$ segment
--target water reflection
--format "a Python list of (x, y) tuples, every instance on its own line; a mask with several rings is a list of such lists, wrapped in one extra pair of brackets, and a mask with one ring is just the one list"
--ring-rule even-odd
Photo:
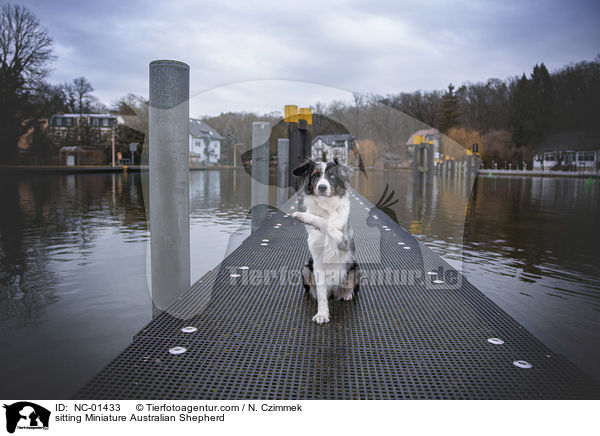
[[(3, 176), (0, 180), (0, 198), (4, 210), (0, 217), (0, 246), (1, 250), (0, 275), (0, 321), (3, 328), (26, 325), (39, 319), (48, 305), (56, 300), (56, 296), (52, 291), (58, 279), (56, 272), (49, 266), (53, 263), (67, 263), (76, 261), (75, 266), (86, 266), (95, 247), (94, 241), (98, 227), (112, 225), (118, 221), (125, 232), (130, 227), (134, 229), (146, 228), (144, 220), (140, 220), (140, 208), (135, 205), (139, 202), (137, 188), (130, 178), (114, 176), (94, 177), (83, 179), (79, 176)], [(122, 189), (127, 183), (132, 189)]]
[(223, 170), (209, 170), (190, 172), (190, 215), (191, 277), (193, 283), (210, 269), (214, 267), (229, 253), (234, 250), (249, 233), (250, 188), (251, 188), (250, 178), (245, 171)]
[(41, 398), (68, 397), (82, 383), (129, 342), (133, 333), (149, 319), (147, 292), (142, 285), (144, 264), (137, 261), (145, 246), (146, 228), (139, 175), (0, 175), (0, 200), (3, 207), (0, 216), (0, 343), (4, 352), (0, 368), (4, 376), (1, 392), (5, 398), (37, 397)]
[(386, 184), (393, 186), (400, 201), (392, 207), (399, 223), (465, 275), (477, 287), (554, 350), (565, 355), (600, 381), (600, 371), (596, 364), (600, 357), (600, 253), (600, 233), (597, 228), (600, 218), (600, 189), (597, 181), (567, 178), (493, 177), (478, 178), (475, 182), (463, 176), (456, 177), (438, 176), (428, 179), (414, 176), (408, 172), (369, 172), (367, 179), (355, 177), (354, 184), (372, 201), (377, 201)]
[(391, 207), (397, 218), (397, 222), (417, 237), (425, 237), (429, 240), (434, 241), (438, 239), (446, 241), (456, 241), (457, 247), (461, 247), (464, 229), (465, 211), (467, 211), (473, 178), (463, 177), (435, 177), (431, 178), (410, 172), (382, 172), (368, 171), (366, 177), (359, 174), (354, 174), (352, 182), (356, 189), (375, 204), (384, 192), (387, 185), (394, 189), (395, 197), (400, 201)]

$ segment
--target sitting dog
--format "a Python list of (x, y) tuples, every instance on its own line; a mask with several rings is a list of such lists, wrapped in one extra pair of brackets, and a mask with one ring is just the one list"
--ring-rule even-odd
[(317, 162), (310, 160), (293, 170), (293, 174), (304, 178), (302, 189), (304, 196), (304, 202), (307, 207), (307, 212), (295, 212), (291, 215), (297, 220), (305, 224), (308, 234), (308, 244), (311, 255), (302, 270), (303, 285), (318, 302), (318, 313), (311, 319), (320, 325), (329, 321), (328, 297), (332, 296), (337, 299), (351, 300), (359, 287), (359, 271), (354, 256), (355, 248), (352, 229), (349, 222), (350, 202), (348, 193), (349, 181), (349, 169), (334, 158), (333, 162)]

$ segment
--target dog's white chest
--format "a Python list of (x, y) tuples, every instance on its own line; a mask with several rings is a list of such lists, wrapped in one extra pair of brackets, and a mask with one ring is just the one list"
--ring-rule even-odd
[(307, 227), (309, 249), (316, 263), (324, 266), (327, 264), (344, 264), (352, 261), (352, 254), (345, 250), (340, 249), (340, 247), (349, 218), (349, 200), (346, 198), (330, 198), (317, 200), (311, 197), (306, 197), (307, 212), (311, 214), (322, 218), (327, 221), (329, 230), (325, 231), (311, 227)]

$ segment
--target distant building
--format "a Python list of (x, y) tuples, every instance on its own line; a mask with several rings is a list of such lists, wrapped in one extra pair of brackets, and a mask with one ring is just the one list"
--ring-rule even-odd
[(122, 122), (119, 116), (108, 114), (71, 114), (59, 114), (53, 115), (50, 119), (49, 126), (51, 137), (56, 144), (72, 145), (80, 143), (84, 139), (83, 135), (91, 135), (89, 143), (95, 146), (111, 146), (117, 124)]
[[(56, 114), (51, 117), (49, 123), (50, 136), (56, 145), (60, 146), (60, 161), (63, 165), (100, 164), (106, 164), (106, 151), (110, 152), (113, 142), (117, 125), (125, 122), (119, 115), (105, 114)], [(217, 131), (201, 121), (196, 119), (189, 119), (189, 144), (190, 166), (196, 166), (217, 164), (221, 156), (221, 142), (223, 138)], [(102, 153), (92, 152), (92, 150), (101, 150)]]
[(104, 164), (105, 154), (102, 150), (77, 146), (62, 146), (59, 151), (59, 164), (67, 166), (92, 165)]
[(411, 135), (407, 142), (407, 149), (409, 157), (413, 158), (415, 151), (415, 146), (422, 144), (429, 144), (433, 146), (434, 155), (439, 152), (439, 146), (440, 134), (438, 130), (431, 128), (433, 129), (428, 129), (420, 130), (416, 132)]
[(399, 155), (395, 153), (383, 153), (383, 160), (384, 168), (402, 168), (405, 163), (400, 155)]
[(349, 155), (355, 144), (354, 137), (349, 134), (330, 134), (326, 135), (318, 135), (312, 140), (311, 155), (313, 160), (322, 160), (325, 154), (325, 161), (332, 161), (335, 157), (342, 163), (347, 164)]
[(547, 139), (538, 147), (534, 150), (533, 169), (548, 171), (554, 169), (569, 170), (574, 171), (579, 169), (588, 170), (597, 169), (600, 161), (600, 132), (588, 131), (577, 131), (573, 132), (566, 132), (553, 135)]
[(221, 142), (223, 138), (218, 132), (198, 119), (190, 119), (189, 124), (189, 144), (190, 166), (214, 165), (219, 162), (221, 155)]
[(80, 165), (101, 165), (105, 164), (110, 155), (115, 139), (115, 132), (117, 125), (123, 122), (121, 116), (110, 114), (94, 114), (63, 113), (52, 115), (49, 121), (49, 129), (50, 137), (56, 146), (61, 146), (59, 154), (59, 163), (69, 166)]

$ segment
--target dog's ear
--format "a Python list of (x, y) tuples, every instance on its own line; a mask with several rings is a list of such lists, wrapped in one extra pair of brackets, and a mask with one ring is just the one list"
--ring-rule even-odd
[(338, 159), (334, 157), (334, 162), (336, 165), (338, 169), (338, 173), (341, 178), (346, 182), (349, 182), (349, 180), (351, 172), (351, 168), (343, 164), (339, 163)]
[(308, 159), (308, 160), (299, 166), (294, 169), (293, 172), (294, 175), (300, 177), (306, 175), (312, 168), (314, 164), (314, 162), (312, 159)]

